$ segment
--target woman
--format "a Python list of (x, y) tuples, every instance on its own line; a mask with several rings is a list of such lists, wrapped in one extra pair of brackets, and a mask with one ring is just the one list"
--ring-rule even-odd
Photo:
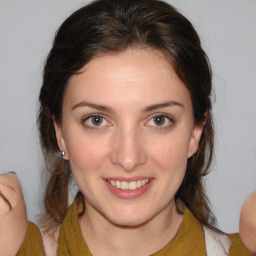
[[(214, 227), (214, 217), (209, 207), (202, 179), (208, 172), (213, 150), (213, 133), (211, 113), (211, 72), (207, 57), (201, 47), (199, 37), (190, 22), (172, 7), (164, 2), (152, 0), (98, 0), (73, 13), (61, 26), (57, 33), (45, 66), (43, 83), (40, 94), (39, 129), (47, 166), (51, 174), (46, 190), (45, 199), (46, 212), (42, 221), (42, 242), (39, 230), (31, 224), (18, 255), (111, 255), (213, 255), (250, 255), (242, 245), (237, 235), (224, 235)], [(80, 190), (73, 204), (68, 208), (68, 187), (72, 175)]]

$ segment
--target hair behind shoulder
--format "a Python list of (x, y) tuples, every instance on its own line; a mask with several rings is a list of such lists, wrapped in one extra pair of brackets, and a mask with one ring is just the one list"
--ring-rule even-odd
[[(210, 209), (203, 183), (203, 177), (208, 173), (213, 153), (213, 127), (211, 113), (211, 68), (207, 57), (201, 46), (199, 38), (191, 23), (172, 6), (164, 2), (156, 0), (96, 0), (78, 10), (65, 20), (57, 32), (50, 52), (47, 58), (44, 70), (42, 87), (40, 94), (40, 105), (38, 121), (39, 131), (47, 169), (51, 173), (46, 189), (44, 202), (46, 211), (43, 220), (44, 227), (49, 231), (63, 222), (68, 206), (68, 185), (70, 181), (71, 173), (69, 163), (61, 158), (55, 134), (53, 122), (53, 116), (57, 123), (61, 124), (62, 118), (62, 104), (65, 91), (70, 77), (77, 72), (93, 58), (102, 54), (120, 52), (130, 47), (144, 47), (156, 49), (164, 53), (168, 58), (180, 78), (190, 92), (193, 109), (195, 125), (205, 122), (204, 130), (199, 145), (198, 152), (189, 159), (184, 180), (176, 195), (176, 199), (180, 198), (199, 220), (204, 225), (214, 229), (214, 217)], [(78, 197), (83, 202), (81, 193)]]

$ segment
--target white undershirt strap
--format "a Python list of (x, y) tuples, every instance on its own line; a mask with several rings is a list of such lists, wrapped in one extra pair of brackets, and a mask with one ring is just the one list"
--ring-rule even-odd
[(203, 227), (205, 237), (205, 241), (207, 256), (227, 256), (232, 243), (231, 242), (229, 238), (225, 235), (220, 234), (204, 226)]

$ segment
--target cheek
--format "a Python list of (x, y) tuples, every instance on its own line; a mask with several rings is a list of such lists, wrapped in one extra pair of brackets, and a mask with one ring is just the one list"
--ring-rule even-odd
[(108, 147), (105, 141), (103, 140), (99, 140), (91, 138), (88, 136), (82, 135), (84, 136), (79, 136), (79, 134), (72, 133), (72, 137), (68, 136), (73, 139), (72, 140), (68, 140), (66, 143), (67, 150), (71, 167), (73, 172), (82, 171), (82, 172), (90, 170), (95, 169), (100, 166), (106, 156), (108, 151)]
[(175, 168), (179, 169), (183, 168), (184, 170), (186, 167), (187, 160), (188, 144), (188, 140), (181, 139), (177, 138), (173, 140), (166, 140), (163, 142), (154, 143), (154, 147), (151, 148), (153, 149), (151, 153), (153, 159), (158, 162), (158, 165), (161, 165), (167, 170)]
[(87, 137), (72, 136), (72, 141), (67, 142), (67, 149), (69, 157), (70, 166), (72, 171), (73, 176), (79, 189), (85, 197), (90, 197), (92, 191), (94, 187), (97, 187), (97, 182), (99, 181), (100, 177), (101, 170), (104, 169), (103, 167), (107, 153), (106, 146), (102, 139), (100, 143), (96, 140), (93, 140)]
[(181, 184), (184, 178), (186, 170), (187, 164), (187, 160), (188, 140), (176, 137), (178, 139), (168, 140), (168, 142), (159, 143), (155, 143), (154, 150), (155, 151), (151, 151), (151, 158), (154, 162), (154, 165), (157, 170), (159, 180), (161, 180), (162, 184), (162, 190), (165, 195), (162, 199), (167, 201), (171, 195), (175, 195)]

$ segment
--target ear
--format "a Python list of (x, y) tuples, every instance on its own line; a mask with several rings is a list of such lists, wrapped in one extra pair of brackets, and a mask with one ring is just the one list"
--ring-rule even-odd
[(56, 122), (54, 117), (53, 116), (53, 120), (55, 131), (57, 141), (60, 151), (64, 151), (65, 153), (65, 155), (63, 157), (64, 160), (69, 160), (69, 159), (66, 147), (65, 141), (63, 136), (63, 132), (61, 126)]
[(203, 130), (205, 124), (207, 120), (207, 113), (206, 111), (204, 115), (205, 119), (201, 124), (197, 125), (194, 126), (190, 140), (188, 152), (187, 158), (189, 158), (195, 154), (197, 152), (199, 143)]

